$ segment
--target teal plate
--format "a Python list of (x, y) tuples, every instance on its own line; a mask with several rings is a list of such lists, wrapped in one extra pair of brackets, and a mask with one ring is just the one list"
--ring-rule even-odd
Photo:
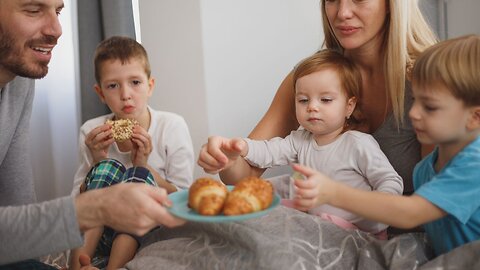
[[(280, 199), (279, 195), (275, 193), (273, 200), (271, 204), (267, 209), (260, 211), (242, 215), (228, 216), (221, 214), (214, 216), (207, 216), (201, 215), (196, 212), (192, 209), (188, 207), (188, 190), (182, 190), (173, 193), (168, 196), (173, 203), (171, 208), (167, 208), (170, 213), (176, 216), (186, 220), (200, 222), (228, 222), (241, 221), (245, 220), (259, 217), (265, 215), (276, 207), (280, 204)], [(232, 190), (234, 186), (227, 186), (228, 190)]]

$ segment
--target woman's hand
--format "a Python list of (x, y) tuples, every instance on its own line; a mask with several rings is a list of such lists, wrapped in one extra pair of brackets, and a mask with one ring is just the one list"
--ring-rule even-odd
[(135, 166), (147, 167), (147, 163), (149, 155), (152, 151), (152, 142), (151, 137), (145, 129), (139, 125), (136, 125), (133, 130), (132, 138), (131, 139), (132, 143), (132, 147), (131, 154), (132, 164)]
[(241, 156), (245, 156), (248, 152), (248, 146), (246, 142), (241, 138), (237, 138), (231, 139), (218, 136), (212, 136), (208, 138), (208, 142), (202, 146), (197, 163), (197, 164), (203, 168), (206, 173), (215, 174), (223, 170), (228, 168)]
[(305, 180), (301, 179), (295, 179), (295, 184), (296, 190), (295, 194), (294, 203), (295, 208), (302, 211), (306, 211), (317, 206), (328, 203), (332, 197), (335, 191), (335, 185), (336, 183), (327, 176), (315, 170), (305, 166), (297, 164), (293, 164), (291, 168), (307, 177)]
[(108, 149), (110, 145), (114, 142), (111, 126), (107, 124), (102, 125), (97, 127), (88, 133), (85, 139), (85, 143), (88, 148), (89, 149), (93, 159), (93, 164), (95, 164), (107, 158), (108, 158)]

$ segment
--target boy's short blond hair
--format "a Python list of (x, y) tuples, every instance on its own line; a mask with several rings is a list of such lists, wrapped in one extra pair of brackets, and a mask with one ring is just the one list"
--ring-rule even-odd
[(150, 79), (151, 74), (151, 70), (149, 61), (147, 53), (144, 47), (139, 43), (135, 40), (131, 38), (122, 36), (113, 36), (107, 39), (106, 39), (99, 43), (96, 49), (94, 59), (95, 78), (97, 83), (100, 84), (101, 77), (100, 74), (101, 65), (105, 62), (111, 60), (120, 60), (123, 65), (128, 62), (133, 58), (135, 58), (142, 61), (144, 66), (145, 72)]
[(451, 92), (453, 96), (463, 101), (466, 106), (475, 106), (480, 105), (480, 35), (468, 35), (441, 42), (424, 51), (415, 63), (413, 71), (413, 84), (423, 88), (427, 88), (439, 84), (444, 85)]
[(360, 72), (353, 62), (342, 54), (334, 50), (328, 49), (324, 49), (301, 61), (296, 67), (293, 73), (293, 77), (294, 89), (298, 79), (300, 78), (319, 71), (330, 69), (334, 70), (337, 74), (341, 83), (343, 93), (346, 95), (347, 99), (354, 97), (356, 98), (356, 106), (350, 118), (346, 121), (350, 129), (355, 128), (359, 128), (360, 124), (363, 124), (364, 118), (361, 112), (361, 103), (362, 81), (361, 73)]

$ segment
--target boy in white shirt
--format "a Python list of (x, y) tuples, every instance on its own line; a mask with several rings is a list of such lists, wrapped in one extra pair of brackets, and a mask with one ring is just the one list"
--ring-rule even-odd
[[(154, 81), (150, 73), (150, 67), (146, 51), (140, 44), (131, 38), (114, 36), (101, 42), (97, 47), (94, 60), (96, 81), (95, 90), (99, 97), (110, 109), (112, 113), (89, 120), (83, 124), (80, 130), (79, 141), (80, 165), (75, 176), (72, 194), (76, 195), (83, 191), (100, 188), (123, 182), (141, 182), (165, 188), (170, 193), (180, 189), (188, 188), (192, 184), (194, 158), (192, 142), (187, 125), (182, 117), (173, 113), (157, 111), (148, 106), (147, 102), (153, 91)], [(107, 269), (116, 269), (121, 267), (133, 257), (138, 246), (137, 240), (132, 236), (106, 228), (97, 230), (90, 230), (85, 233), (85, 243), (83, 247), (72, 252), (71, 261), (71, 269), (79, 269), (78, 257), (82, 254), (104, 258), (109, 258), (105, 262)], [(135, 123), (130, 139), (114, 141), (112, 124), (106, 121), (126, 119)]]

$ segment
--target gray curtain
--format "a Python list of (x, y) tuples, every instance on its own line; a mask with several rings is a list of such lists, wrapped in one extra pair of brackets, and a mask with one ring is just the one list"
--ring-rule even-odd
[(427, 20), (437, 35), (438, 38), (442, 40), (446, 38), (445, 21), (445, 0), (424, 0), (419, 2), (420, 3), (420, 7)]
[(131, 0), (77, 0), (78, 18), (80, 78), (81, 92), (80, 98), (81, 110), (81, 121), (82, 125), (86, 120), (111, 112), (99, 99), (93, 89), (93, 85), (95, 84), (93, 58), (95, 49), (98, 43), (104, 39), (116, 35), (128, 36), (135, 39), (135, 30), (132, 4)]

